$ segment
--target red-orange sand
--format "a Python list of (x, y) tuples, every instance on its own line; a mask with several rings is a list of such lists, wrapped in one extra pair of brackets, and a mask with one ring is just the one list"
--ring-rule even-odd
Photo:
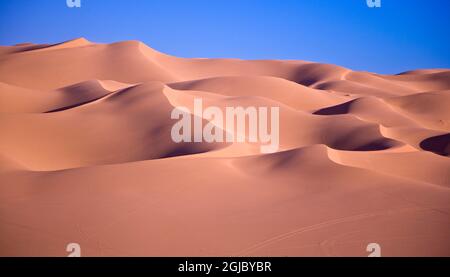
[[(365, 72), (355, 72), (339, 66), (299, 61), (216, 59), (185, 59), (162, 54), (139, 42), (133, 41), (98, 45), (82, 38), (56, 45), (24, 44), (0, 48), (0, 256), (67, 256), (66, 247), (68, 243), (80, 243), (82, 256), (367, 256), (366, 247), (369, 243), (379, 243), (382, 256), (450, 256), (450, 70), (440, 69), (412, 71), (398, 75), (382, 75)], [(195, 97), (201, 97), (208, 106), (280, 106), (280, 150), (275, 154), (261, 154), (255, 145), (243, 143), (173, 143), (169, 133), (175, 121), (169, 116), (176, 105), (190, 105)]]

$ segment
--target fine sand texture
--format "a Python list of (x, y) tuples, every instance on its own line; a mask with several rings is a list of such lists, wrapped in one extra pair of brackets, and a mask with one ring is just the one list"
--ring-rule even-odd
[[(379, 243), (382, 256), (450, 256), (450, 69), (416, 70), (394, 75), (357, 72), (340, 66), (301, 61), (180, 58), (163, 54), (135, 40), (101, 45), (81, 38), (53, 45), (31, 43), (0, 47), (0, 256), (67, 256), (66, 247), (69, 243), (79, 243), (82, 256), (369, 256), (366, 248), (369, 243)], [(192, 107), (195, 98), (202, 98), (204, 106), (280, 107), (279, 149), (275, 153), (261, 154), (258, 143), (218, 142), (175, 143), (171, 138), (171, 128), (177, 121), (170, 118), (175, 106)]]

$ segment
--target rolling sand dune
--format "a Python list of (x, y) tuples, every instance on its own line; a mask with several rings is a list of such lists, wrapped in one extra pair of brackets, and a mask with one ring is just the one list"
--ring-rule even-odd
[[(367, 256), (366, 246), (374, 241), (382, 246), (382, 256), (450, 256), (450, 69), (415, 70), (396, 75), (385, 75), (353, 71), (339, 66), (299, 61), (217, 59), (186, 59), (163, 54), (137, 41), (97, 44), (82, 38), (54, 45), (28, 43), (0, 48), (0, 256), (67, 256), (66, 245), (73, 242), (79, 243), (84, 256)], [(258, 142), (173, 143), (170, 129), (178, 121), (170, 118), (175, 106), (185, 106), (193, 110), (194, 98), (201, 98), (205, 107), (280, 107), (280, 148), (273, 154), (261, 154)], [(195, 114), (205, 125), (209, 120)]]

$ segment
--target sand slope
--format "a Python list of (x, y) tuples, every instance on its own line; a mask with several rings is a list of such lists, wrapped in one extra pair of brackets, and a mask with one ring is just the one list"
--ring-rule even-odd
[[(450, 69), (417, 70), (391, 76), (350, 70), (339, 66), (300, 61), (217, 59), (184, 59), (163, 54), (137, 41), (98, 45), (82, 38), (54, 45), (24, 44), (0, 47), (0, 256), (67, 256), (66, 245), (73, 242), (81, 244), (83, 256), (365, 256), (367, 243), (376, 242), (382, 246), (382, 256), (450, 256), (450, 250), (450, 85)], [(202, 97), (204, 106), (280, 107), (280, 150), (272, 154), (260, 154), (258, 143), (173, 143), (169, 132), (176, 121), (170, 118), (171, 109), (180, 104), (191, 108), (194, 98)]]

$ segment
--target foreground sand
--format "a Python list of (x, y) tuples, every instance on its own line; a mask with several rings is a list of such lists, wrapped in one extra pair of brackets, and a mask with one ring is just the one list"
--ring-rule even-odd
[[(55, 45), (24, 44), (0, 48), (0, 256), (67, 256), (66, 245), (74, 241), (80, 245), (84, 256), (367, 256), (366, 245), (372, 242), (381, 244), (383, 256), (450, 256), (450, 70), (419, 70), (391, 76), (352, 71), (338, 66), (298, 61), (247, 61), (232, 59), (182, 59), (160, 53), (139, 42), (131, 41), (105, 45), (79, 39)], [(209, 106), (280, 106), (280, 152), (261, 155), (256, 144), (173, 143), (169, 133), (174, 122), (169, 114), (175, 105), (190, 105), (194, 97), (202, 97)]]

